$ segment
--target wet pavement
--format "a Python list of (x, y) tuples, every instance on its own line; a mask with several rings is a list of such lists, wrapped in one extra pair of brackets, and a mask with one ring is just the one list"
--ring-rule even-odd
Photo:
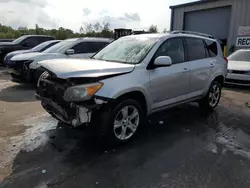
[[(0, 76), (0, 130), (0, 176), (2, 180), (0, 187), (9, 188), (21, 187), (30, 188), (54, 188), (58, 187), (87, 188), (173, 188), (196, 188), (206, 187), (221, 188), (250, 188), (250, 88), (225, 88), (219, 107), (214, 113), (206, 114), (195, 103), (181, 106), (176, 108), (152, 115), (147, 123), (141, 128), (139, 133), (133, 141), (125, 145), (116, 146), (106, 145), (93, 135), (89, 134), (84, 129), (75, 129), (60, 125), (40, 108), (39, 102), (33, 100), (33, 89), (11, 83), (6, 76)], [(10, 116), (13, 111), (15, 117)]]

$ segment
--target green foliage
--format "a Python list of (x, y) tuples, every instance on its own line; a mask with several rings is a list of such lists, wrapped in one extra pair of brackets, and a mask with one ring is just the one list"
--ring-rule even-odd
[(79, 32), (73, 32), (72, 30), (61, 27), (57, 29), (45, 29), (38, 26), (38, 24), (35, 25), (35, 29), (29, 29), (26, 27), (20, 27), (16, 30), (8, 26), (5, 26), (0, 24), (0, 38), (3, 39), (9, 39), (7, 38), (13, 39), (17, 38), (23, 35), (33, 34), (42, 35), (48, 35), (53, 36), (57, 39), (62, 40), (69, 38), (86, 37), (104, 37), (113, 38), (114, 34), (110, 27), (109, 23), (104, 23), (103, 25), (98, 22), (94, 24), (89, 24), (84, 27), (81, 26)]
[(170, 32), (165, 28), (164, 27), (163, 33), (165, 33)]
[[(110, 28), (110, 24), (108, 23), (101, 23), (97, 22), (93, 24), (91, 23), (90, 23), (86, 25), (79, 28), (79, 32), (73, 32), (72, 30), (61, 27), (57, 29), (46, 29), (42, 28), (37, 24), (36, 24), (34, 29), (29, 29), (26, 27), (20, 27), (16, 30), (8, 26), (5, 26), (0, 24), (0, 37), (1, 39), (5, 39), (9, 38), (14, 39), (19, 37), (23, 35), (31, 34), (44, 35), (48, 35), (53, 36), (57, 39), (62, 40), (69, 38), (86, 37), (102, 37), (113, 38), (114, 36), (114, 32)], [(151, 33), (158, 33), (158, 29), (156, 25), (151, 25), (148, 30)], [(166, 28), (164, 31), (165, 32)]]
[(158, 33), (158, 30), (157, 25), (151, 25), (148, 30), (149, 33)]

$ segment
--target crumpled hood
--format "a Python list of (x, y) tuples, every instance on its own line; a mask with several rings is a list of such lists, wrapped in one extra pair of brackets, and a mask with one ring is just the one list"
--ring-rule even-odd
[(133, 71), (135, 65), (127, 64), (123, 63), (109, 62), (100, 60), (88, 59), (55, 59), (53, 60), (48, 60), (39, 62), (40, 65), (50, 71), (56, 74), (57, 77), (65, 79), (70, 78), (91, 77), (97, 77), (111, 75), (116, 74), (127, 73)]
[(14, 61), (29, 60), (34, 60), (35, 58), (39, 58), (44, 56), (48, 56), (48, 57), (60, 55), (62, 54), (52, 53), (45, 53), (37, 52), (33, 52), (31, 53), (27, 53), (14, 56), (11, 60)]
[(228, 69), (231, 70), (239, 70), (246, 71), (250, 71), (250, 62), (236, 61), (230, 61), (229, 59), (228, 65)]

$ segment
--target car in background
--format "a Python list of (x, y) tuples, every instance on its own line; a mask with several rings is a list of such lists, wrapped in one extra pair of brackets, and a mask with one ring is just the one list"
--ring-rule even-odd
[(250, 49), (240, 49), (242, 50), (238, 50), (231, 54), (228, 58), (228, 72), (226, 78), (225, 83), (230, 84), (244, 86), (250, 86)]
[(84, 125), (96, 129), (96, 134), (114, 142), (125, 142), (129, 140), (136, 134), (138, 127), (142, 126), (146, 116), (159, 111), (189, 102), (198, 102), (203, 109), (210, 111), (215, 109), (220, 101), (221, 91), (227, 71), (227, 62), (223, 55), (219, 42), (215, 38), (206, 37), (195, 34), (177, 33), (179, 34), (152, 34), (132, 35), (120, 38), (107, 46), (96, 54), (90, 59), (66, 59), (41, 61), (39, 63), (45, 70), (39, 79), (37, 85), (36, 98), (41, 100), (41, 104), (45, 110), (60, 122), (76, 127)]
[(105, 38), (75, 38), (71, 39), (67, 39), (49, 48), (43, 52), (39, 53), (40, 52), (36, 52), (25, 54), (17, 55), (11, 58), (11, 63), (18, 65), (18, 67), (13, 67), (10, 71), (11, 76), (13, 81), (20, 82), (36, 83), (37, 80), (41, 73), (38, 69), (40, 66), (38, 62), (49, 59), (72, 58), (78, 58), (82, 59), (91, 57), (97, 52), (113, 41), (113, 39)]
[(30, 49), (46, 41), (53, 40), (55, 40), (55, 38), (51, 36), (43, 35), (24, 35), (20, 37), (11, 42), (0, 42), (0, 63), (2, 63), (4, 58), (6, 55), (7, 54), (13, 51), (20, 50)]
[(0, 42), (11, 42), (15, 40), (16, 39), (0, 39)]
[(11, 67), (16, 65), (12, 65), (10, 59), (15, 55), (23, 54), (27, 53), (36, 52), (42, 52), (54, 45), (62, 41), (60, 40), (49, 40), (51, 41), (47, 41), (40, 44), (31, 49), (27, 50), (20, 50), (14, 51), (9, 53), (5, 56), (3, 64), (6, 66)]

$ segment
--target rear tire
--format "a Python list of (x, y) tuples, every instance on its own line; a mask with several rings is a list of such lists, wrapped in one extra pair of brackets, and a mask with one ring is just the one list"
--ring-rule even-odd
[(145, 118), (144, 112), (141, 106), (136, 100), (132, 99), (122, 99), (124, 100), (120, 100), (110, 107), (109, 106), (109, 110), (105, 109), (101, 110), (104, 112), (99, 117), (99, 123), (97, 124), (97, 128), (99, 133), (105, 140), (109, 142), (118, 144), (125, 143), (131, 140), (135, 136), (138, 131), (138, 129), (144, 121), (144, 116)]
[(208, 91), (206, 95), (199, 103), (200, 107), (207, 111), (211, 111), (215, 110), (218, 105), (219, 101), (220, 101), (221, 93), (221, 86), (220, 82), (219, 82), (216, 80), (212, 82)]

